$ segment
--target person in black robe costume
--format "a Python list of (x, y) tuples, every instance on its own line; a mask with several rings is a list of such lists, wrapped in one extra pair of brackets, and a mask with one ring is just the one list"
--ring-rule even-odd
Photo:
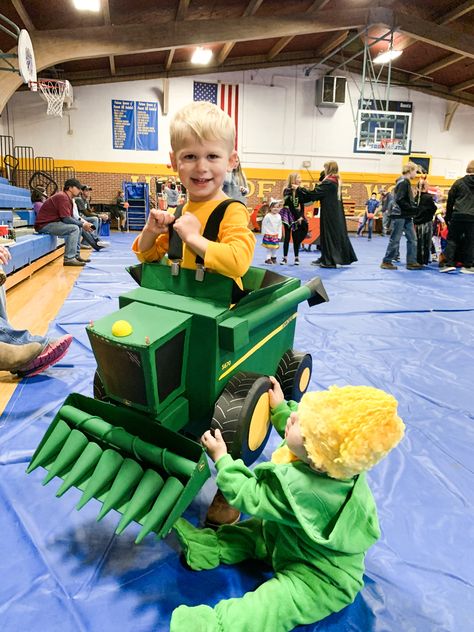
[(324, 164), (325, 177), (311, 194), (313, 200), (320, 200), (320, 242), (321, 258), (311, 264), (333, 268), (339, 265), (349, 265), (358, 260), (348, 236), (343, 206), (340, 191), (340, 180), (338, 172), (338, 165), (334, 160)]
[(284, 229), (283, 259), (280, 263), (283, 265), (287, 264), (290, 239), (291, 236), (293, 242), (294, 258), (295, 265), (299, 265), (299, 249), (308, 232), (308, 222), (305, 217), (305, 205), (315, 200), (314, 193), (301, 186), (301, 176), (297, 173), (293, 173), (288, 176), (288, 181), (283, 193), (284, 201), (284, 205), (280, 212)]

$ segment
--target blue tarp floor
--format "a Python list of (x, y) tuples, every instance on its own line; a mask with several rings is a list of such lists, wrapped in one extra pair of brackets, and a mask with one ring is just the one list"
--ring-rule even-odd
[[(344, 269), (321, 269), (310, 266), (317, 253), (302, 253), (300, 268), (278, 266), (278, 271), (306, 279), (321, 275), (331, 302), (311, 309), (306, 304), (300, 307), (295, 348), (313, 353), (313, 376), (310, 388), (321, 389), (333, 384), (368, 384), (393, 392), (399, 402), (399, 411), (407, 426), (406, 436), (398, 448), (368, 475), (378, 506), (383, 536), (367, 555), (365, 587), (351, 606), (319, 623), (299, 629), (323, 632), (466, 632), (473, 629), (474, 597), (473, 434), (474, 342), (474, 277), (458, 273), (440, 274), (434, 264), (424, 271), (383, 271), (379, 266), (388, 239), (378, 236), (372, 240), (353, 239), (360, 262)], [(81, 492), (73, 488), (61, 500), (55, 498), (55, 482), (42, 488), (43, 469), (26, 476), (25, 467), (58, 409), (70, 391), (91, 395), (95, 363), (84, 328), (88, 322), (117, 309), (117, 297), (135, 285), (123, 267), (135, 261), (130, 251), (132, 235), (114, 233), (111, 248), (96, 254), (82, 272), (54, 324), (51, 334), (71, 333), (75, 339), (65, 359), (42, 375), (21, 382), (0, 420), (0, 631), (7, 632), (162, 632), (168, 630), (171, 612), (178, 604), (207, 604), (254, 589), (269, 573), (250, 563), (195, 574), (181, 566), (174, 536), (160, 542), (151, 534), (138, 546), (133, 543), (139, 528), (135, 524), (119, 536), (114, 535), (118, 515), (112, 511), (101, 523), (96, 522), (99, 504), (94, 499), (79, 512), (74, 509)], [(210, 479), (186, 513), (191, 520), (201, 520), (214, 493), (214, 483)], [(263, 264), (263, 248), (256, 246), (255, 264)], [(278, 440), (273, 436), (263, 455), (269, 457)]]

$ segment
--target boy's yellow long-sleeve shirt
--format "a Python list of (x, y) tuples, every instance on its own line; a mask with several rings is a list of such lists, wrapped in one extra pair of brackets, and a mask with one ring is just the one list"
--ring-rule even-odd
[[(232, 278), (241, 286), (240, 279), (247, 271), (252, 261), (256, 239), (248, 227), (249, 215), (245, 207), (239, 203), (231, 203), (226, 210), (220, 225), (217, 242), (209, 242), (204, 259), (204, 266), (208, 269)], [(169, 237), (167, 233), (158, 236), (153, 247), (141, 253), (138, 248), (138, 236), (134, 242), (132, 248), (141, 262), (152, 262), (159, 261), (167, 253), (169, 245)], [(201, 235), (211, 213), (222, 200), (212, 200), (207, 202), (188, 202), (183, 209), (183, 214), (187, 212), (192, 213), (199, 221), (201, 225)], [(183, 268), (196, 269), (195, 259), (197, 255), (183, 241)]]

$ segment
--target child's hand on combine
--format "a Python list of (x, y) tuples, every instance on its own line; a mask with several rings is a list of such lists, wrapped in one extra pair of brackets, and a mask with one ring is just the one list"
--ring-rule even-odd
[(168, 232), (168, 226), (174, 221), (174, 217), (166, 211), (159, 210), (154, 208), (150, 210), (146, 225), (145, 226), (145, 230), (156, 235), (159, 235)]
[(219, 429), (215, 429), (214, 434), (209, 430), (204, 433), (201, 438), (201, 442), (211, 459), (216, 462), (223, 456), (228, 453), (227, 447), (225, 443), (221, 433)]
[(280, 385), (276, 378), (273, 376), (268, 376), (273, 386), (268, 390), (269, 395), (270, 407), (273, 409), (277, 407), (277, 406), (285, 401), (284, 395)]

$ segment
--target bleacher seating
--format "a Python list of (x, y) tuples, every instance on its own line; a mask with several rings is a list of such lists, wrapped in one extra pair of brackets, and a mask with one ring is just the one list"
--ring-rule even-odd
[(9, 242), (9, 246), (12, 257), (9, 263), (3, 267), (8, 276), (6, 284), (7, 288), (12, 286), (31, 275), (36, 270), (45, 265), (63, 253), (63, 248), (58, 250), (63, 241), (54, 236), (46, 235), (41, 235), (34, 233), (35, 216), (29, 190), (11, 185), (6, 179), (0, 177), (0, 223), (15, 228), (17, 237), (15, 242)]

